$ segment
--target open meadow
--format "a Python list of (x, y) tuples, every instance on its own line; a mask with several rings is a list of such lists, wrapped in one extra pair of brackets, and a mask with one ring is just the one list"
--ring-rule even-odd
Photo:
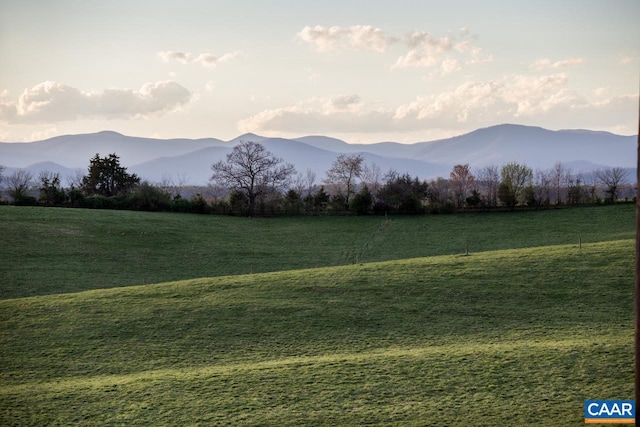
[(306, 217), (263, 219), (130, 212), (0, 207), (0, 425), (505, 425), (583, 425), (584, 399), (632, 399), (633, 391), (634, 205), (530, 212), (403, 217)]

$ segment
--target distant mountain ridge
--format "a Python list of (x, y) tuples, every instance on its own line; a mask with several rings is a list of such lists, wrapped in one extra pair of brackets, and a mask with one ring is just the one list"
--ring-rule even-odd
[(292, 139), (263, 137), (255, 134), (245, 134), (228, 141), (213, 138), (195, 139), (159, 139), (132, 137), (109, 131), (80, 135), (66, 135), (29, 143), (0, 143), (0, 164), (7, 167), (7, 173), (16, 168), (25, 168), (37, 174), (41, 169), (57, 172), (64, 176), (78, 169), (86, 171), (90, 158), (97, 153), (103, 156), (115, 152), (120, 156), (122, 164), (146, 180), (157, 183), (167, 177), (186, 176), (191, 185), (204, 185), (209, 181), (211, 164), (223, 159), (240, 140), (259, 142), (275, 155), (295, 165), (298, 171), (302, 173), (309, 169), (316, 173), (317, 183), (321, 181), (329, 167), (339, 153), (361, 153), (368, 164), (376, 164), (384, 174), (391, 169), (424, 179), (448, 176), (454, 164), (469, 163), (474, 169), (494, 163), (499, 166), (512, 161), (523, 163), (535, 169), (547, 169), (560, 161), (577, 170), (586, 171), (604, 167), (619, 167), (632, 168), (636, 166), (637, 136), (620, 136), (608, 132), (584, 130), (565, 130), (553, 131), (538, 127), (508, 124), (504, 124), (476, 130), (459, 136), (440, 140), (410, 144), (387, 142), (368, 144), (349, 144), (339, 139), (323, 136), (306, 136)]

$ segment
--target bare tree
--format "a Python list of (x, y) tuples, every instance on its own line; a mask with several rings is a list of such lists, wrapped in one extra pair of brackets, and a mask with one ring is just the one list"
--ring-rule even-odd
[(552, 181), (555, 192), (555, 203), (559, 206), (562, 202), (562, 194), (563, 184), (566, 179), (567, 172), (562, 162), (556, 162), (551, 172), (550, 179)]
[(614, 168), (603, 169), (596, 171), (596, 175), (601, 183), (605, 185), (607, 188), (606, 192), (608, 196), (607, 199), (610, 202), (615, 202), (618, 198), (618, 193), (621, 186), (626, 182), (627, 172), (624, 168), (618, 167), (612, 167)]
[(312, 170), (308, 168), (307, 167), (306, 174), (307, 195), (311, 195), (315, 184), (316, 178), (316, 173)]
[(174, 179), (173, 174), (165, 173), (162, 176), (162, 178), (159, 184), (160, 187), (171, 194), (175, 198), (179, 198), (182, 196), (182, 192), (187, 183), (189, 179), (187, 173), (180, 173), (176, 172)]
[(533, 186), (533, 194), (535, 201), (536, 207), (539, 208), (543, 205), (549, 206), (551, 202), (551, 193), (552, 187), (555, 183), (554, 179), (555, 177), (553, 171), (550, 172), (541, 170), (537, 170), (535, 174)]
[(485, 202), (487, 206), (493, 207), (497, 206), (498, 192), (500, 177), (498, 165), (489, 165), (480, 169), (476, 174), (476, 182), (479, 188), (480, 193), (484, 195)]
[(243, 194), (249, 202), (249, 217), (254, 216), (257, 199), (271, 192), (284, 188), (289, 182), (291, 177), (295, 172), (294, 166), (284, 162), (281, 158), (275, 157), (260, 144), (250, 141), (241, 143), (233, 148), (232, 152), (227, 155), (227, 160), (217, 162), (211, 166), (213, 173), (211, 180), (219, 184)]
[(335, 186), (340, 194), (344, 195), (346, 203), (349, 203), (350, 196), (355, 192), (355, 188), (357, 184), (357, 179), (361, 177), (363, 169), (363, 156), (359, 154), (348, 155), (344, 154), (340, 154), (333, 163), (331, 168), (327, 172), (327, 177), (325, 181), (327, 184)]
[(301, 197), (305, 189), (306, 185), (306, 180), (304, 175), (300, 172), (299, 171), (293, 179), (293, 181), (291, 185), (292, 188), (299, 197)]
[(382, 173), (380, 168), (375, 162), (371, 165), (365, 164), (362, 171), (362, 181), (369, 189), (375, 196), (380, 188), (381, 184), (381, 179)]
[(438, 179), (432, 180), (428, 183), (427, 191), (427, 195), (430, 205), (435, 208), (442, 207), (447, 207), (450, 203), (452, 199), (450, 181), (445, 179), (441, 177), (436, 178)]
[(454, 166), (452, 171), (450, 174), (450, 181), (456, 206), (459, 209), (463, 209), (465, 201), (469, 195), (475, 181), (475, 178), (471, 171), (469, 164), (459, 164)]
[(585, 185), (585, 179), (582, 173), (578, 172), (577, 174), (569, 174), (569, 181), (567, 185), (568, 189), (568, 203), (574, 205), (583, 204), (586, 194)]
[(85, 174), (83, 170), (78, 168), (79, 169), (75, 169), (74, 174), (73, 176), (67, 176), (66, 180), (67, 182), (68, 187), (72, 189), (78, 189), (82, 188), (82, 185)]
[(0, 165), (0, 200), (2, 200), (2, 190), (3, 186), (2, 185), (4, 178), (3, 174), (5, 169), (6, 168), (2, 165)]
[(587, 198), (588, 202), (593, 203), (598, 203), (598, 187), (600, 182), (596, 173), (594, 172), (590, 172), (583, 175), (584, 192)]
[(9, 194), (15, 202), (19, 202), (29, 196), (29, 195), (34, 183), (32, 174), (28, 171), (24, 169), (17, 169), (10, 175), (6, 177), (6, 181)]
[(207, 197), (205, 199), (213, 204), (217, 204), (221, 199), (227, 195), (228, 190), (222, 186), (214, 183), (209, 183), (207, 187), (202, 191), (202, 195)]

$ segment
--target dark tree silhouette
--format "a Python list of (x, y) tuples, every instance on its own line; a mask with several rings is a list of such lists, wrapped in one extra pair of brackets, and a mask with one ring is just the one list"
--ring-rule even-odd
[(88, 175), (84, 176), (82, 180), (82, 189), (85, 194), (89, 196), (99, 195), (107, 197), (123, 195), (129, 192), (140, 182), (140, 178), (135, 174), (129, 174), (126, 168), (120, 165), (120, 159), (114, 152), (106, 157), (102, 158), (97, 154), (91, 159), (88, 169)]
[(24, 169), (17, 169), (12, 174), (7, 176), (5, 179), (8, 191), (15, 204), (22, 204), (30, 197), (29, 193), (33, 186), (33, 177), (31, 173)]
[(615, 202), (618, 198), (618, 193), (620, 186), (626, 182), (627, 172), (624, 168), (618, 167), (611, 168), (596, 171), (596, 175), (599, 181), (607, 187), (606, 194), (607, 192), (607, 201), (611, 203)]
[(294, 166), (284, 162), (281, 158), (275, 157), (260, 144), (250, 141), (239, 143), (227, 156), (227, 160), (218, 162), (212, 165), (213, 174), (211, 179), (220, 185), (244, 195), (248, 199), (249, 217), (255, 216), (256, 199), (270, 192), (280, 190), (286, 186), (295, 172)]

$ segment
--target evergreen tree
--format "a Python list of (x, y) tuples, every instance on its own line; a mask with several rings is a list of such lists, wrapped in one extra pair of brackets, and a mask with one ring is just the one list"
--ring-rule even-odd
[(88, 174), (82, 180), (82, 189), (85, 194), (89, 196), (99, 195), (109, 197), (126, 194), (136, 186), (140, 182), (140, 178), (135, 174), (129, 174), (126, 168), (120, 165), (120, 159), (114, 152), (106, 157), (102, 158), (97, 154), (91, 159), (88, 169)]

